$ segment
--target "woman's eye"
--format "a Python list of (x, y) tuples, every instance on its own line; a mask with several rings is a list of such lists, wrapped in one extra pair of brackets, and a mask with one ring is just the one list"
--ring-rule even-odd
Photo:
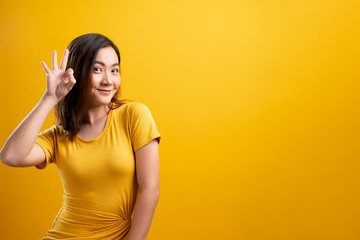
[(100, 71), (100, 68), (94, 68), (94, 71)]
[(114, 69), (114, 70), (112, 71), (116, 73), (120, 71), (118, 69)]

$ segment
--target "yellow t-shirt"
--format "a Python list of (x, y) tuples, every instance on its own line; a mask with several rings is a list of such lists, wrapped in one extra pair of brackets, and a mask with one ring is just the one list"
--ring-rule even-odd
[(41, 170), (48, 164), (53, 163), (57, 165), (62, 181), (64, 190), (63, 205), (55, 219), (51, 228), (42, 240), (57, 239), (63, 239), (112, 240), (126, 239), (129, 231), (134, 207), (138, 194), (138, 187), (135, 170), (135, 151), (155, 138), (159, 143), (161, 137), (157, 129), (155, 122), (149, 109), (145, 104), (138, 102), (129, 102), (109, 112), (106, 124), (102, 133), (93, 140), (85, 140), (77, 136), (72, 142), (67, 139), (66, 132), (62, 127), (55, 125), (41, 133), (36, 141), (44, 150), (46, 157), (46, 163), (35, 166)]

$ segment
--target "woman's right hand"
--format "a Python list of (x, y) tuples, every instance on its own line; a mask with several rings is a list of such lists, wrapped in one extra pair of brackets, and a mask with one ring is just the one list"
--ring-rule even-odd
[(42, 61), (41, 64), (44, 69), (47, 76), (47, 86), (45, 96), (51, 99), (56, 103), (60, 101), (72, 88), (76, 82), (76, 81), (73, 75), (74, 71), (70, 68), (65, 71), (69, 54), (69, 50), (65, 49), (63, 56), (61, 61), (60, 68), (58, 68), (57, 59), (57, 52), (54, 50), (52, 54), (52, 70), (49, 69), (45, 62)]

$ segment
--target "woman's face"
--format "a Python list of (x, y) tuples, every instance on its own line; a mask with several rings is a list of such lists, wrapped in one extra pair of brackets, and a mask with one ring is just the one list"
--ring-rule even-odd
[(121, 82), (121, 79), (119, 71), (120, 68), (117, 55), (115, 51), (112, 47), (105, 47), (100, 49), (96, 57), (95, 62), (90, 73), (91, 83), (90, 98), (92, 106), (104, 105), (108, 105), (119, 87)]

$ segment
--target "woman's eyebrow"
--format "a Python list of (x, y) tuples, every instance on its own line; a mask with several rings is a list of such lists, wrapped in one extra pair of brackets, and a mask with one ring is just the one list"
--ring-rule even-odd
[[(94, 64), (99, 64), (105, 67), (105, 64), (103, 62), (99, 61), (95, 61)], [(115, 63), (111, 66), (119, 66), (119, 63)]]

